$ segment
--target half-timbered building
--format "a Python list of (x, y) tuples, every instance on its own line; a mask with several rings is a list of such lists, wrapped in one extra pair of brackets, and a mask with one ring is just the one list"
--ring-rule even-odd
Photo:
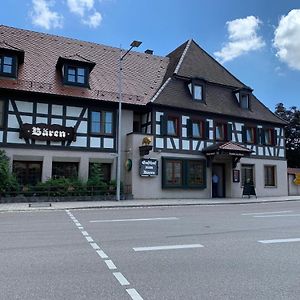
[[(286, 165), (284, 139), (284, 122), (276, 116), (255, 97), (252, 90), (231, 74), (193, 41), (189, 40), (164, 58), (150, 53), (129, 52), (123, 63), (122, 90), (122, 116), (121, 143), (122, 181), (135, 198), (187, 198), (240, 197), (246, 184), (253, 186), (258, 196), (287, 195)], [(112, 47), (56, 36), (8, 27), (0, 25), (0, 145), (10, 158), (12, 171), (16, 174), (21, 184), (31, 184), (51, 178), (77, 176), (83, 180), (87, 180), (91, 166), (95, 163), (101, 163), (106, 180), (114, 179), (116, 175), (119, 86), (118, 82), (120, 50)]]

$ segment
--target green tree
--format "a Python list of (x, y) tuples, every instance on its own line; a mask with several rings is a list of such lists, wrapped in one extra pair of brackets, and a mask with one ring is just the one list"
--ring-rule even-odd
[(286, 154), (287, 158), (288, 167), (300, 168), (300, 109), (295, 106), (288, 109), (285, 107), (283, 103), (278, 103), (275, 108), (275, 114), (284, 120), (288, 122), (288, 123), (285, 127)]
[(9, 159), (6, 154), (4, 150), (0, 150), (0, 195), (4, 195), (9, 192), (14, 192), (18, 190), (19, 189), (19, 185), (16, 178), (13, 174), (10, 173), (9, 166)]

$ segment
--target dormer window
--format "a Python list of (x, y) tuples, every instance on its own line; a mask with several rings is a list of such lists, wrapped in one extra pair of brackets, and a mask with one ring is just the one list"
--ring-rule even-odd
[(247, 94), (242, 94), (241, 97), (240, 102), (241, 108), (245, 109), (249, 109), (249, 95)]
[(72, 56), (64, 57), (59, 57), (56, 67), (57, 69), (61, 70), (62, 77), (64, 85), (68, 85), (84, 87), (89, 87), (89, 76), (91, 72), (95, 65), (95, 63), (77, 54)]
[(188, 85), (190, 92), (192, 96), (193, 100), (200, 101), (204, 101), (204, 90), (205, 90), (203, 81), (199, 80), (192, 80)]
[(24, 51), (14, 47), (14, 46), (10, 45), (5, 42), (0, 42), (0, 76), (16, 78), (17, 74), (18, 66), (24, 62), (24, 55), (25, 55)]
[(88, 72), (86, 68), (82, 67), (78, 67), (65, 65), (64, 68), (65, 72), (64, 73), (64, 83), (73, 85), (78, 85), (87, 86), (88, 84), (87, 76)]
[(5, 76), (11, 76), (14, 74), (15, 64), (15, 58), (11, 56), (0, 55), (0, 73), (4, 75)]
[(239, 104), (242, 109), (246, 109), (249, 110), (250, 108), (250, 97), (252, 90), (248, 90), (242, 89), (244, 90), (239, 90), (235, 91), (235, 96)]

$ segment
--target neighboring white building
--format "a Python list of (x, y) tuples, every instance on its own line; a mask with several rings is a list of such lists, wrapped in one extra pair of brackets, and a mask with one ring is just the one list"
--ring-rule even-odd
[[(188, 198), (241, 197), (245, 181), (254, 186), (257, 196), (276, 196), (288, 194), (286, 172), (284, 133), (284, 122), (267, 109), (253, 94), (251, 89), (232, 75), (193, 41), (189, 40), (165, 57), (144, 53), (130, 52), (124, 61), (123, 78), (122, 143), (122, 180), (126, 188), (136, 198)], [(56, 176), (78, 176), (83, 180), (87, 180), (91, 163), (101, 163), (107, 180), (116, 178), (117, 151), (118, 73), (119, 49), (57, 36), (0, 26), (0, 96), (1, 113), (0, 146), (6, 151), (12, 162), (12, 169), (17, 175), (21, 183), (30, 184)], [(218, 181), (212, 184), (212, 174), (217, 175)]]

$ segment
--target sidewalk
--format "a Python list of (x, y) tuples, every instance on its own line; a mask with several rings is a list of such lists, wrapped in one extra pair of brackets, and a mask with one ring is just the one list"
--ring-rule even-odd
[(300, 201), (300, 196), (269, 197), (262, 197), (256, 198), (252, 196), (251, 198), (244, 197), (244, 198), (197, 199), (148, 199), (146, 200), (142, 199), (114, 201), (92, 201), (60, 202), (45, 202), (31, 203), (31, 205), (28, 203), (0, 203), (0, 212), (19, 211), (54, 210), (77, 209), (104, 208), (147, 207), (170, 206), (180, 206), (203, 205), (217, 205), (240, 204), (262, 203), (290, 201)]

